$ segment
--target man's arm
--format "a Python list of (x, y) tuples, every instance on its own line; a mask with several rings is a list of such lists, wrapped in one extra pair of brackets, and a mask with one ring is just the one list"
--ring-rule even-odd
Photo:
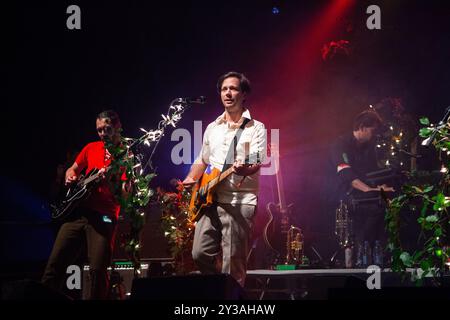
[(390, 187), (384, 184), (383, 185), (379, 185), (376, 187), (371, 187), (366, 184), (359, 179), (356, 179), (352, 181), (351, 186), (354, 188), (363, 192), (377, 191), (381, 191), (381, 189), (386, 192), (393, 192), (395, 191), (393, 187)]
[(262, 164), (255, 164), (247, 165), (237, 162), (233, 165), (233, 172), (238, 175), (243, 176), (247, 176), (251, 175), (255, 173), (260, 169), (261, 165)]
[(197, 182), (198, 180), (202, 175), (206, 169), (207, 168), (207, 164), (201, 158), (201, 161), (197, 162), (192, 165), (189, 173), (182, 183), (186, 186), (191, 186)]
[(74, 182), (78, 179), (78, 177), (80, 170), (78, 165), (75, 161), (72, 166), (67, 169), (65, 175), (65, 184), (68, 185), (72, 184)]
[(251, 155), (258, 154), (259, 158), (259, 163), (255, 163), (248, 165), (243, 164), (239, 162), (235, 162), (233, 166), (233, 172), (237, 175), (243, 176), (247, 176), (255, 174), (261, 168), (262, 164), (265, 160), (267, 152), (267, 133), (264, 124), (260, 123), (253, 134), (252, 139), (250, 143), (249, 152)]
[(182, 182), (185, 187), (192, 187), (198, 180), (202, 176), (208, 165), (210, 155), (209, 138), (210, 126), (209, 124), (205, 131), (203, 138), (203, 142), (201, 150), (199, 155), (192, 165), (188, 174), (186, 178)]
[(355, 189), (359, 190), (363, 192), (375, 191), (379, 191), (379, 189), (370, 187), (359, 179), (355, 179), (351, 182), (351, 186)]

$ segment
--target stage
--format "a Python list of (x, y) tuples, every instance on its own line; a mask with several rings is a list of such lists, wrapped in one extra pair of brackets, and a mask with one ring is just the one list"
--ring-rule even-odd
[[(280, 270), (248, 270), (245, 289), (248, 299), (267, 300), (279, 299), (284, 300), (319, 300), (328, 299), (345, 298), (344, 294), (357, 293), (362, 298), (366, 297), (368, 298), (376, 296), (382, 292), (404, 292), (417, 293), (418, 289), (414, 280), (414, 276), (418, 270), (409, 268), (404, 275), (394, 272), (388, 268), (380, 269), (374, 266), (374, 268), (324, 269)], [(431, 290), (437, 289), (437, 280), (444, 284), (443, 287), (448, 287), (448, 277), (446, 276), (434, 280), (427, 276), (424, 281), (424, 285), (422, 289)]]

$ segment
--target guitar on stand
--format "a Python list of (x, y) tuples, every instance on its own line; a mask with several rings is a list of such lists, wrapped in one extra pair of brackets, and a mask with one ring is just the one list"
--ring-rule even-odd
[(301, 229), (292, 225), (292, 212), (293, 204), (287, 205), (284, 193), (282, 175), (280, 169), (280, 158), (278, 144), (271, 144), (270, 146), (272, 161), (274, 161), (276, 176), (276, 182), (278, 193), (278, 204), (271, 202), (267, 204), (267, 211), (269, 215), (269, 220), (264, 229), (263, 233), (264, 241), (270, 250), (272, 255), (271, 264), (277, 269), (295, 269), (295, 267), (303, 263), (303, 234)]

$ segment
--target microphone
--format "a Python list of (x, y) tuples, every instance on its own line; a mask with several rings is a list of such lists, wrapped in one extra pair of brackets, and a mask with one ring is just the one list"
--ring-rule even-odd
[(179, 98), (177, 99), (178, 101), (179, 102), (187, 104), (204, 104), (206, 101), (206, 97), (204, 96), (200, 96), (198, 97), (191, 97)]

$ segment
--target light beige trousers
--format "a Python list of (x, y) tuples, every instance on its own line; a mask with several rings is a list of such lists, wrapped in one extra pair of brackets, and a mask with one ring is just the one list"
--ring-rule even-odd
[(226, 204), (218, 203), (217, 206), (212, 206), (200, 219), (196, 224), (193, 244), (192, 255), (201, 273), (208, 274), (220, 273), (217, 260), (221, 258), (221, 272), (232, 276), (243, 288), (245, 281), (247, 266), (247, 257), (249, 250), (249, 243), (251, 232), (253, 225), (253, 220), (256, 210), (256, 206), (243, 204)]

